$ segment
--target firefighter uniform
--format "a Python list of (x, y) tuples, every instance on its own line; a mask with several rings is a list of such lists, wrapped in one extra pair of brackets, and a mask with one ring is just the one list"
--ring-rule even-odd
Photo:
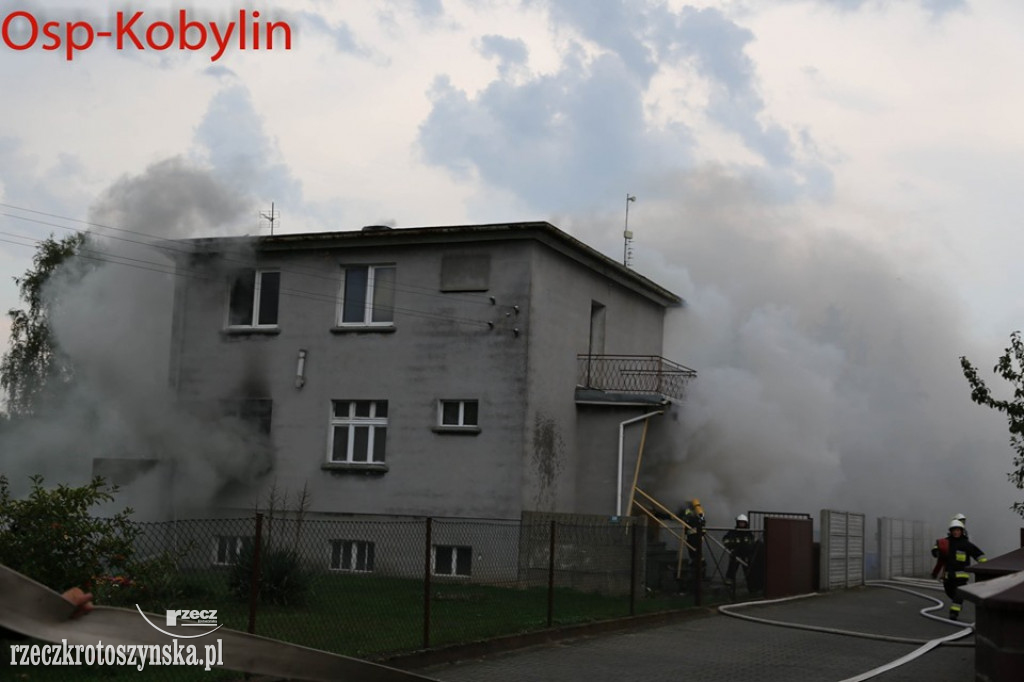
[(703, 540), (703, 531), (705, 523), (705, 518), (703, 508), (699, 499), (693, 497), (680, 513), (680, 517), (686, 525), (685, 534), (689, 558), (692, 566), (698, 560), (698, 549)]
[(951, 600), (949, 617), (954, 620), (958, 619), (962, 608), (963, 598), (958, 592), (959, 587), (968, 584), (971, 575), (966, 570), (973, 559), (980, 563), (986, 562), (986, 558), (982, 550), (972, 543), (964, 534), (964, 524), (958, 520), (954, 520), (950, 524), (948, 537), (937, 543), (938, 557), (940, 565), (936, 566), (936, 573), (941, 571), (944, 590)]
[(755, 538), (753, 533), (749, 528), (747, 515), (741, 514), (736, 519), (736, 527), (726, 533), (723, 539), (723, 544), (729, 552), (729, 562), (726, 575), (727, 584), (733, 584), (741, 560), (744, 565), (744, 574), (748, 589), (750, 588), (750, 564), (755, 550)]

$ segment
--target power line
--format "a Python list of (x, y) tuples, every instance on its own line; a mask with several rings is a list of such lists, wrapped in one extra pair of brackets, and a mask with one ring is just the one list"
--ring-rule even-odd
[[(194, 249), (186, 245), (189, 240), (171, 240), (153, 237), (142, 232), (107, 225), (0, 202), (0, 207), (16, 210), (74, 223), (82, 224), (91, 227), (144, 237), (146, 241), (102, 234), (104, 238), (166, 250), (182, 255), (190, 255), (195, 253)], [(450, 302), (455, 301), (487, 306), (494, 305), (488, 296), (486, 300), (481, 300), (482, 295), (472, 298), (438, 293), (436, 289), (409, 284), (393, 284), (388, 286), (394, 290), (420, 295), (439, 298)], [(89, 230), (81, 230), (64, 225), (4, 212), (0, 212), (0, 216), (60, 229), (79, 234), (90, 234)], [(334, 277), (317, 270), (291, 267), (293, 268), (276, 268), (280, 271), (336, 281)], [(221, 257), (225, 262), (234, 263), (247, 267), (255, 267), (258, 262), (232, 257), (222, 253)], [(223, 239), (245, 239), (242, 237), (229, 237)], [(250, 237), (255, 240), (259, 237)]]
[[(85, 259), (97, 262), (125, 266), (156, 273), (204, 281), (216, 281), (221, 278), (203, 274), (198, 269), (179, 266), (83, 247), (75, 254)], [(413, 317), (442, 320), (469, 325), (492, 328), (494, 323), (477, 319), (432, 312), (418, 308), (391, 306), (391, 310)], [(299, 289), (281, 288), (279, 294), (331, 304), (336, 307), (339, 303), (338, 297), (330, 294)], [(0, 242), (21, 246), (37, 248), (43, 240), (8, 232), (0, 232), (0, 234), (20, 240), (16, 241), (0, 238)], [(4, 216), (72, 231), (82, 235), (90, 233), (53, 223), (0, 212)], [(304, 272), (292, 269), (273, 268), (278, 272), (320, 277), (340, 284), (339, 278), (311, 271)], [(449, 298), (443, 294), (432, 294), (452, 302), (480, 303), (480, 301), (461, 298)], [(128, 239), (120, 240), (151, 247), (155, 244)], [(256, 266), (252, 261), (235, 260), (248, 266)], [(183, 251), (174, 247), (180, 253), (194, 253), (190, 251)], [(53, 216), (39, 211), (32, 211), (38, 214)], [(394, 290), (402, 291), (403, 287), (393, 287)], [(488, 298), (488, 305), (497, 305)], [(416, 290), (404, 292), (417, 294)]]

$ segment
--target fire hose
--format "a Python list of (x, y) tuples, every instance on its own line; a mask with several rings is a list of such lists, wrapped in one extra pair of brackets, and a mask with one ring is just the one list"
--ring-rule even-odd
[[(164, 617), (122, 608), (95, 606), (87, 616), (71, 619), (75, 607), (56, 592), (5, 566), (0, 565), (0, 627), (46, 642), (74, 645), (95, 645), (166, 646), (176, 637), (187, 641), (199, 637), (193, 628), (177, 625), (163, 625)], [(286, 679), (313, 682), (343, 682), (349, 680), (373, 682), (408, 682), (433, 679), (413, 673), (358, 659), (330, 653), (234, 630), (218, 627), (215, 636), (221, 641), (223, 668), (248, 673)], [(140, 615), (152, 622), (147, 627)], [(161, 623), (159, 629), (152, 623)]]
[(791, 628), (900, 643), (917, 644), (918, 648), (908, 654), (861, 674), (843, 680), (840, 682), (863, 682), (910, 662), (941, 645), (962, 646), (974, 646), (970, 643), (960, 643), (953, 641), (973, 633), (973, 623), (962, 623), (934, 616), (931, 612), (944, 607), (945, 603), (941, 600), (886, 581), (868, 581), (866, 585), (898, 590), (935, 602), (932, 606), (921, 609), (919, 613), (925, 617), (957, 627), (958, 631), (942, 637), (927, 640), (853, 631), (768, 619), (737, 613), (740, 608), (777, 603), (818, 596), (818, 592), (777, 599), (748, 602), (721, 606), (717, 609), (725, 615), (754, 622)]

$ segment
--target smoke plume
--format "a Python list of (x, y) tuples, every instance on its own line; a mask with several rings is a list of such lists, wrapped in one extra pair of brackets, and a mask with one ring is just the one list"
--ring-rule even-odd
[[(731, 525), (734, 514), (751, 510), (806, 512), (815, 516), (824, 508), (886, 516), (923, 521), (936, 532), (958, 511), (968, 515), (973, 537), (988, 551), (1016, 546), (1020, 521), (1008, 508), (1016, 491), (1006, 478), (1011, 462), (1004, 419), (972, 403), (957, 359), (964, 354), (986, 367), (1003, 345), (981, 346), (966, 326), (964, 305), (950, 293), (928, 250), (912, 253), (892, 245), (900, 240), (871, 240), (879, 225), (838, 225), (832, 213), (817, 205), (778, 205), (755, 185), (720, 169), (707, 169), (665, 181), (672, 198), (649, 200), (630, 227), (636, 231), (637, 270), (683, 295), (688, 305), (669, 314), (664, 355), (700, 371), (678, 418), (673, 448), (648, 464), (648, 487), (675, 506), (693, 495), (703, 500), (712, 525)], [(607, 234), (614, 235), (621, 227), (608, 226)]]
[[(268, 443), (236, 420), (192, 413), (180, 404), (170, 387), (168, 374), (176, 258), (186, 247), (173, 239), (238, 231), (251, 206), (248, 198), (222, 184), (212, 173), (175, 157), (152, 165), (141, 174), (120, 179), (97, 200), (90, 211), (91, 229), (81, 255), (55, 272), (45, 293), (51, 304), (50, 325), (59, 346), (75, 369), (75, 379), (57, 403), (40, 406), (38, 417), (6, 434), (0, 447), (5, 453), (7, 474), (14, 484), (26, 484), (28, 475), (40, 473), (55, 482), (83, 482), (96, 472), (128, 484), (117, 503), (133, 505), (141, 518), (204, 513), (217, 495), (233, 482), (248, 483), (265, 473), (272, 464)], [(188, 485), (174, 485), (174, 481), (188, 481)]]

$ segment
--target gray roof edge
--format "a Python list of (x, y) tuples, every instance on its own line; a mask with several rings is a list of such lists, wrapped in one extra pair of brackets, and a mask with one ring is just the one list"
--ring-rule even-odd
[(681, 297), (644, 276), (624, 266), (546, 221), (441, 226), (326, 232), (298, 233), (266, 236), (214, 237), (183, 240), (192, 243), (198, 252), (217, 250), (229, 245), (244, 244), (248, 247), (271, 251), (336, 246), (384, 246), (394, 244), (440, 243), (447, 242), (486, 241), (512, 239), (535, 239), (600, 274), (637, 291), (664, 307), (674, 307), (686, 305)]

